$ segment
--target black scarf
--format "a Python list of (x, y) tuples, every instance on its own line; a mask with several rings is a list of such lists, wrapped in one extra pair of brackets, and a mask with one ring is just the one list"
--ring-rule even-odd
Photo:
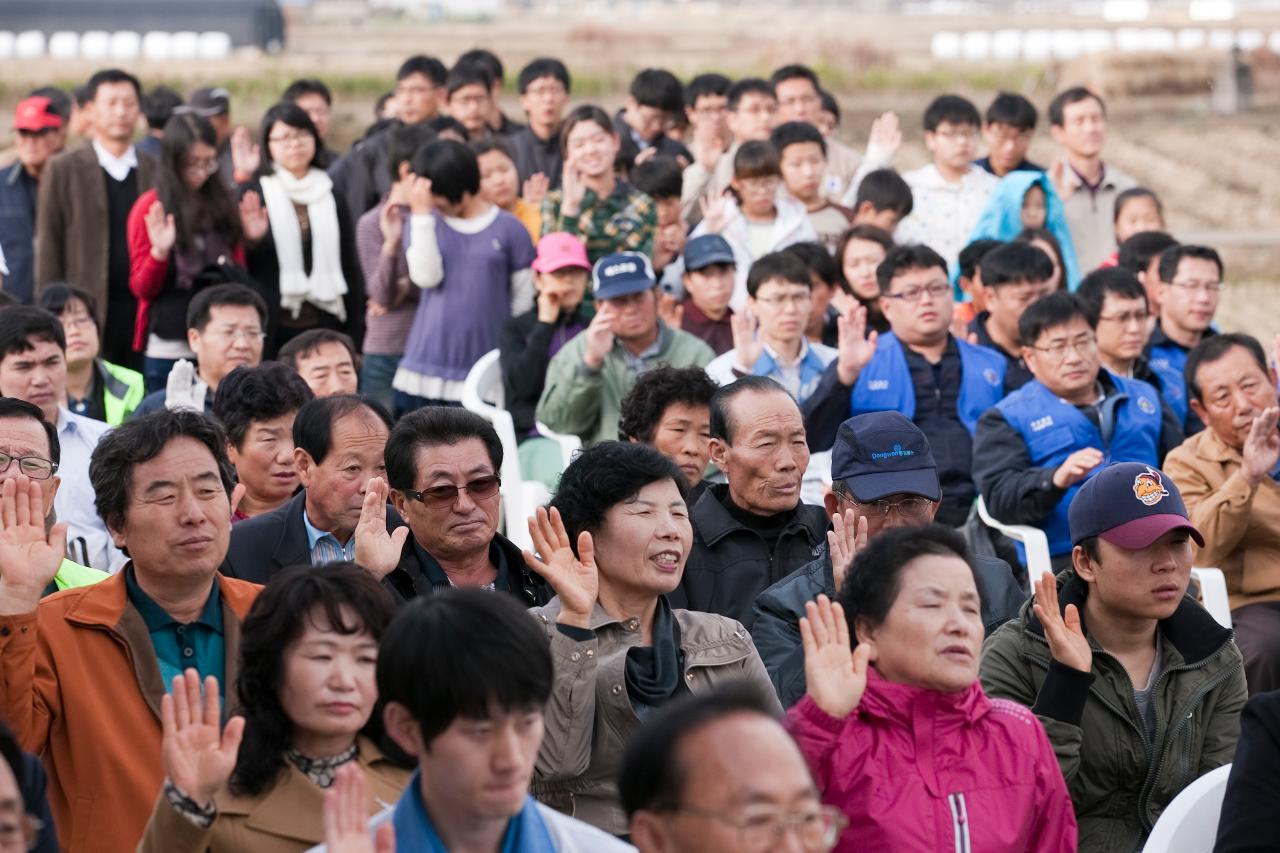
[(680, 629), (665, 596), (659, 596), (655, 613), (650, 646), (635, 646), (628, 650), (625, 663), (625, 684), (629, 698), (639, 714), (661, 706), (686, 688), (683, 677), (684, 654), (680, 646)]

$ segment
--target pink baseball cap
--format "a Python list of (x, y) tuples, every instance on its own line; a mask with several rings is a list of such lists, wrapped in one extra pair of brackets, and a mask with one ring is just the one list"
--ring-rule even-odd
[(538, 241), (536, 257), (531, 266), (534, 271), (540, 273), (550, 273), (568, 267), (576, 267), (588, 271), (592, 269), (588, 259), (585, 247), (579, 238), (566, 232), (555, 232), (544, 236)]
[(16, 108), (13, 126), (15, 130), (33, 132), (37, 132), (49, 129), (59, 129), (62, 125), (62, 119), (52, 108), (50, 99), (42, 96), (31, 96), (18, 103)]

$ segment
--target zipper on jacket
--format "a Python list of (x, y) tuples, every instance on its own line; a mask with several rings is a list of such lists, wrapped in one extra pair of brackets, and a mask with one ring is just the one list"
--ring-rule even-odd
[(970, 853), (971, 849), (967, 813), (964, 794), (960, 792), (949, 794), (948, 798), (953, 820), (954, 848), (957, 853)]

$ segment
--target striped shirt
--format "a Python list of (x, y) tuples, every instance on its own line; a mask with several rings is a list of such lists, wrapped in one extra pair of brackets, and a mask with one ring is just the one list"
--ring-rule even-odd
[(304, 507), (303, 514), (303, 520), (308, 539), (312, 566), (333, 562), (349, 562), (354, 561), (356, 540), (353, 532), (345, 545), (341, 544), (332, 533), (318, 530), (310, 521)]

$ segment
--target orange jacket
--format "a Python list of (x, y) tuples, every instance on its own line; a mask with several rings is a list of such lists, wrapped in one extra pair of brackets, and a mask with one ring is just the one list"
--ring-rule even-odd
[[(96, 585), (65, 590), (43, 599), (34, 613), (0, 617), (0, 716), (12, 727), (24, 748), (41, 755), (50, 777), (48, 793), (62, 848), (71, 853), (116, 853), (136, 848), (164, 779), (161, 757), (160, 700), (165, 691), (156, 657), (144, 620), (128, 602), (123, 570)], [(226, 683), (234, 685), (242, 621), (261, 587), (219, 576), (223, 603)]]

